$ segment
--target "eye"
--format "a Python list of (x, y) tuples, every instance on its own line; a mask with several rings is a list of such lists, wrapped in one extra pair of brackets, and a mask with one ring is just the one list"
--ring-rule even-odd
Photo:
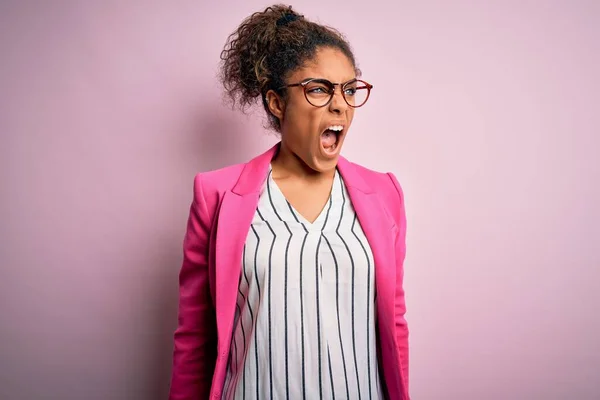
[(312, 81), (307, 84), (306, 88), (306, 92), (308, 95), (315, 96), (327, 96), (331, 94), (332, 90), (328, 85), (322, 82), (316, 81)]
[(313, 87), (307, 88), (307, 92), (317, 94), (328, 94), (329, 92), (326, 87), (316, 86), (318, 87)]
[(354, 96), (356, 94), (357, 88), (355, 87), (348, 87), (350, 88), (346, 88), (344, 92), (345, 92), (345, 95), (350, 96)]

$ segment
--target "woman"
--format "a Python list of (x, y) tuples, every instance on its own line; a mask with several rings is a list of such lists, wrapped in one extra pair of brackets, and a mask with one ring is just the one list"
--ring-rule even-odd
[(403, 194), (393, 174), (378, 173), (347, 161), (339, 155), (356, 109), (367, 102), (372, 86), (356, 77), (360, 74), (349, 44), (337, 31), (309, 21), (288, 7), (277, 5), (249, 16), (229, 39), (222, 54), (222, 80), (227, 93), (244, 108), (260, 98), (273, 129), (281, 133), (281, 142), (247, 163), (197, 175), (184, 247), (184, 260), (180, 275), (179, 325), (176, 331), (170, 399), (315, 399), (319, 398), (368, 399), (408, 399), (408, 329), (404, 318), (403, 263), (405, 255), (405, 220)]

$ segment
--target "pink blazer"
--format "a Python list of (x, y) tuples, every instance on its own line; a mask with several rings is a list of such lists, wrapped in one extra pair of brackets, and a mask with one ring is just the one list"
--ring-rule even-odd
[[(225, 378), (232, 334), (243, 247), (258, 203), (261, 187), (269, 171), (269, 165), (278, 148), (279, 144), (249, 162), (197, 175), (194, 182), (194, 193), (184, 243), (184, 258), (181, 270), (178, 326), (174, 335), (174, 356), (170, 395), (171, 400), (220, 398)], [(377, 297), (377, 336), (379, 365), (389, 400), (408, 400), (408, 330), (405, 318), (405, 299), (403, 287), (403, 262), (405, 258), (405, 241), (406, 223), (402, 190), (394, 175), (374, 172), (340, 157), (338, 165), (359, 220), (374, 254)]]

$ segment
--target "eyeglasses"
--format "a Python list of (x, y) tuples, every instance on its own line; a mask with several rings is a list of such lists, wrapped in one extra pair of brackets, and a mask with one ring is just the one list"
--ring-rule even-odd
[(297, 83), (285, 85), (279, 89), (290, 87), (302, 86), (306, 100), (312, 105), (316, 107), (322, 107), (326, 106), (332, 101), (335, 91), (335, 86), (340, 86), (343, 97), (346, 103), (353, 108), (358, 108), (365, 104), (369, 97), (373, 85), (361, 80), (353, 79), (344, 83), (333, 83), (328, 80), (324, 79), (313, 78)]

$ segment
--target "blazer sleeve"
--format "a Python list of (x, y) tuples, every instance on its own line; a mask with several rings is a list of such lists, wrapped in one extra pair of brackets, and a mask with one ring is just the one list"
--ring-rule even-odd
[(217, 338), (216, 318), (209, 287), (209, 243), (211, 223), (202, 187), (201, 173), (194, 180), (194, 198), (190, 208), (186, 232), (183, 244), (183, 261), (179, 276), (179, 296), (178, 325), (174, 335), (174, 343), (173, 366), (169, 400), (205, 399), (209, 396), (216, 358)]
[(405, 318), (406, 309), (405, 294), (403, 282), (404, 272), (404, 262), (406, 251), (406, 220), (403, 191), (396, 177), (391, 173), (388, 174), (397, 192), (399, 202), (397, 206), (398, 217), (396, 222), (398, 229), (397, 237), (395, 239), (396, 277), (395, 312), (395, 330), (398, 354), (401, 366), (402, 379), (405, 385), (406, 394), (406, 398), (409, 399), (409, 345), (408, 340), (409, 332), (407, 322)]

